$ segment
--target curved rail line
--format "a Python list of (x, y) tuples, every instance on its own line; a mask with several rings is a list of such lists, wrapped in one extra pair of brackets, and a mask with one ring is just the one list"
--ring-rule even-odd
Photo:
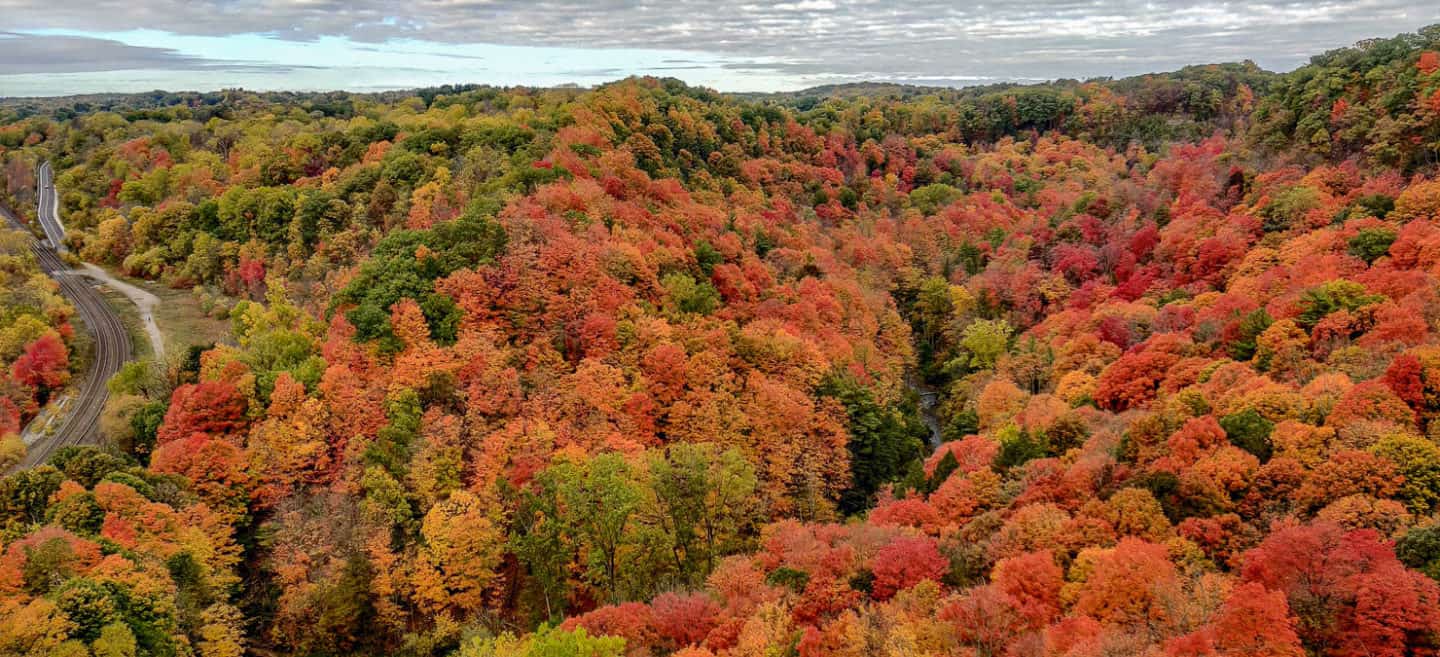
[[(64, 249), (58, 240), (63, 238), (63, 231), (58, 218), (56, 194), (50, 164), (41, 164), (37, 189), (41, 222), (47, 236), (45, 241), (32, 240), (30, 247), (43, 271), (58, 283), (61, 293), (71, 301), (82, 324), (94, 338), (94, 357), (72, 404), (53, 431), (27, 446), (27, 455), (16, 468), (23, 469), (44, 463), (58, 450), (64, 447), (98, 442), (100, 438), (99, 418), (108, 395), (107, 382), (131, 356), (130, 338), (119, 318), (98, 291), (89, 283), (84, 275), (70, 270), (61, 259), (55, 249)], [(28, 231), (15, 217), (4, 213), (11, 226)]]

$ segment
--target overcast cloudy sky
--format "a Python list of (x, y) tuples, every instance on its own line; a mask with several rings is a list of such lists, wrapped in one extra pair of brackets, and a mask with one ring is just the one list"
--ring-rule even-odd
[(1023, 1), (825, 0), (732, 3), (721, 0), (620, 1), (485, 0), (0, 0), (0, 96), (53, 95), (101, 91), (204, 90), (240, 86), (255, 89), (391, 89), (455, 82), (550, 85), (566, 83), (594, 84), (633, 74), (665, 75), (723, 90), (783, 90), (836, 82), (882, 80), (947, 85), (1128, 75), (1174, 69), (1184, 65), (1250, 59), (1271, 70), (1294, 69), (1310, 55), (1370, 37), (1392, 35), (1440, 22), (1440, 3), (1410, 0), (1263, 2), (1192, 0), (1027, 0)]

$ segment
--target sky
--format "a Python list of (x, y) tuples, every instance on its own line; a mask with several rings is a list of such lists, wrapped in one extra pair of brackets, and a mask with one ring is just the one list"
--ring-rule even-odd
[(1323, 0), (1295, 2), (1184, 0), (953, 0), (788, 0), (781, 2), (706, 0), (564, 2), (551, 0), (0, 0), (0, 96), (48, 96), (84, 93), (222, 89), (375, 91), (455, 83), (550, 86), (564, 84), (593, 85), (632, 75), (667, 76), (724, 91), (776, 91), (858, 81), (883, 81), (948, 86), (1128, 75), (1172, 70), (1191, 64), (1250, 60), (1276, 72), (1293, 69), (1315, 54), (1371, 37), (1386, 37), (1440, 22), (1440, 3), (1411, 0)]

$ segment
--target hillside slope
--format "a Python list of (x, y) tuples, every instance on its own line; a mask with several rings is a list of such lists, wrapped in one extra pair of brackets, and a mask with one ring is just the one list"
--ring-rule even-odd
[[(740, 99), (659, 79), (629, 79), (593, 90), (458, 88), (410, 96), (223, 94), (128, 110), (26, 115), (0, 128), (6, 172), (53, 159), (74, 251), (229, 305), (235, 343), (189, 354), (162, 373), (129, 366), (112, 383), (111, 450), (65, 450), (45, 466), (0, 481), (0, 653), (33, 654), (556, 655), (1426, 655), (1440, 649), (1440, 225), (1440, 29), (1322, 55), (1280, 77), (1241, 63), (1133, 79), (949, 92)], [(936, 391), (943, 444), (932, 452), (916, 389)]]

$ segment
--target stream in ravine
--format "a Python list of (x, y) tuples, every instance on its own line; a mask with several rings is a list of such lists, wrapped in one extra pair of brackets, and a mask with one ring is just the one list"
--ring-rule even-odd
[(919, 373), (912, 371), (905, 376), (905, 384), (919, 396), (918, 406), (922, 420), (929, 431), (928, 442), (929, 446), (932, 451), (939, 448), (943, 441), (940, 421), (936, 413), (939, 402), (939, 391), (925, 382)]

